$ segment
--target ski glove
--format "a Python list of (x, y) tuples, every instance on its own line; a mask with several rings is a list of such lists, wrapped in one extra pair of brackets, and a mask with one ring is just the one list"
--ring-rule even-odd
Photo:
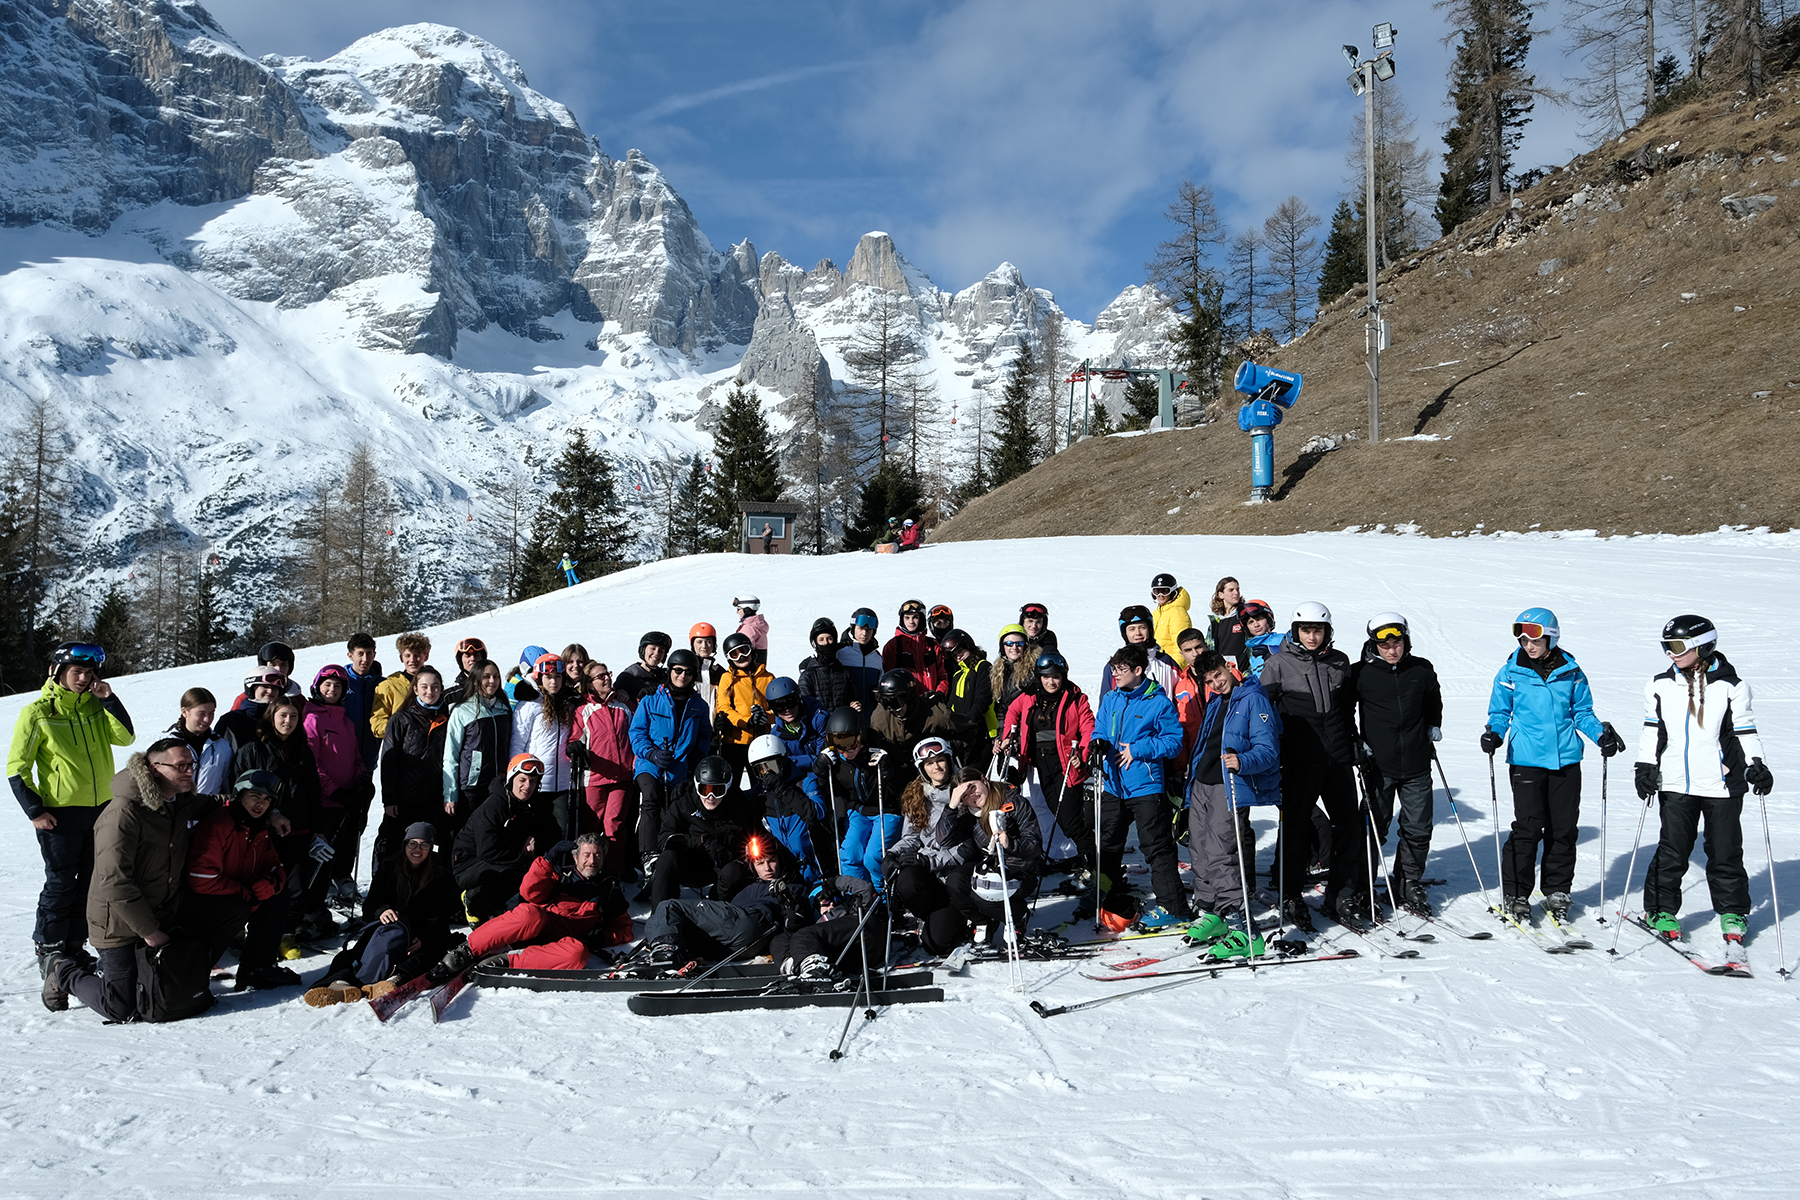
[(713, 725), (715, 736), (720, 739), (728, 738), (732, 732), (731, 722), (724, 712), (715, 714)]
[(1609, 758), (1625, 750), (1626, 744), (1622, 737), (1616, 731), (1610, 722), (1603, 722), (1603, 732), (1596, 744), (1603, 757)]
[(1745, 778), (1757, 796), (1766, 796), (1773, 788), (1773, 774), (1761, 758), (1755, 758), (1745, 770)]
[(1090, 769), (1094, 769), (1105, 763), (1113, 751), (1112, 746), (1103, 739), (1094, 738), (1089, 742), (1087, 762)]
[(1429, 727), (1428, 732), (1429, 740), (1435, 743), (1442, 741), (1442, 731), (1440, 727)]
[(873, 766), (879, 763), (886, 757), (887, 753), (884, 749), (877, 747), (873, 747), (868, 750), (868, 760), (870, 765)]
[(273, 878), (265, 877), (257, 880), (250, 886), (249, 890), (253, 902), (259, 904), (269, 900), (281, 889)]
[(764, 709), (759, 705), (752, 705), (749, 716), (749, 724), (752, 731), (759, 733), (764, 732), (771, 726)]
[(321, 864), (329, 863), (335, 856), (335, 851), (329, 842), (323, 836), (316, 836), (308, 851), (309, 857)]
[(1660, 773), (1656, 764), (1640, 762), (1636, 764), (1635, 779), (1637, 794), (1648, 803), (1660, 789)]
[(1490, 728), (1485, 728), (1480, 739), (1480, 746), (1483, 752), (1490, 756), (1497, 752), (1504, 743), (1504, 739)]
[(661, 770), (667, 771), (675, 769), (676, 764), (676, 758), (670, 750), (664, 747), (653, 746), (645, 752), (644, 757)]

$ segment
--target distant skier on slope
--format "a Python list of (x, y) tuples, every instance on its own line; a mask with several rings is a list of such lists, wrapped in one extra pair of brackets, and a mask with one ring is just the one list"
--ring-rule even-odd
[(576, 569), (579, 563), (572, 559), (566, 549), (560, 560), (560, 566), (565, 575), (565, 586), (572, 587), (580, 582), (576, 573)]

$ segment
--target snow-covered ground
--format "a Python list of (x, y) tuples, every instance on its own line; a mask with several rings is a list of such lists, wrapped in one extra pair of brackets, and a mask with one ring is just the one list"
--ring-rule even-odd
[[(831, 1010), (676, 1018), (633, 1017), (621, 997), (466, 992), (439, 1027), (418, 1007), (382, 1028), (365, 1008), (311, 1010), (293, 992), (245, 994), (183, 1025), (104, 1027), (88, 1012), (45, 1013), (27, 943), (41, 865), (22, 820), (0, 844), (0, 1008), (2, 1195), (403, 1195), (458, 1189), (645, 1195), (1338, 1196), (1790, 1195), (1800, 1062), (1797, 987), (1779, 979), (1766, 861), (1753, 797), (1746, 812), (1754, 981), (1708, 977), (1626, 929), (1616, 959), (1599, 950), (1552, 958), (1516, 937), (1425, 946), (1423, 957), (1228, 974), (1167, 993), (1044, 1022), (1027, 1003), (1070, 1003), (1126, 987), (1086, 981), (1068, 964), (1032, 964), (1025, 996), (1007, 992), (1004, 967), (976, 965), (941, 1004), (896, 1008), (853, 1030), (846, 1060), (827, 1060), (844, 1015)], [(948, 545), (905, 556), (699, 558), (660, 563), (433, 631), (440, 661), (457, 635), (475, 634), (500, 653), (576, 640), (621, 667), (647, 627), (681, 634), (697, 619), (728, 626), (732, 594), (756, 591), (772, 624), (772, 667), (791, 672), (812, 618), (870, 604), (889, 622), (904, 598), (952, 604), (960, 624), (990, 644), (1023, 600), (1045, 601), (1078, 683), (1091, 690), (1115, 638), (1116, 609), (1144, 600), (1151, 573), (1172, 569), (1203, 600), (1227, 572), (1282, 613), (1306, 598), (1327, 603), (1352, 652), (1371, 613), (1399, 608), (1446, 685), (1445, 763), (1491, 887), (1492, 831), (1477, 735), (1514, 613), (1543, 602), (1560, 614), (1566, 647), (1592, 676), (1598, 713), (1635, 741), (1643, 680), (1664, 665), (1655, 637), (1668, 616), (1697, 609), (1719, 622), (1725, 651), (1750, 683), (1777, 787), (1768, 804), (1788, 911), (1800, 903), (1800, 808), (1794, 803), (1800, 670), (1785, 635), (1800, 582), (1800, 537), (1725, 532), (1692, 539), (1538, 535), (1448, 540), (1357, 534), (1264, 538), (1094, 538)], [(1590, 749), (1576, 898), (1591, 925), (1604, 867), (1608, 897), (1621, 891), (1639, 809), (1623, 760), (1612, 769), (1606, 861), (1600, 856), (1600, 768)], [(117, 680), (145, 743), (194, 683), (234, 695), (242, 660)], [(1468, 862), (1441, 796), (1430, 874), (1447, 878), (1448, 914), (1482, 922)], [(1689, 873), (1685, 916), (1703, 947), (1718, 941), (1699, 867)], [(1040, 905), (1038, 924), (1055, 924), (1068, 900)], [(329, 658), (321, 648), (300, 655), (306, 678)], [(0, 699), (0, 720), (9, 729), (23, 699)], [(1265, 862), (1273, 822), (1258, 812)]]

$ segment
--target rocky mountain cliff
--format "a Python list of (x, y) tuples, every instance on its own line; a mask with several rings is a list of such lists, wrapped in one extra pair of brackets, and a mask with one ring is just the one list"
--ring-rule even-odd
[(120, 576), (149, 547), (205, 550), (225, 564), (238, 610), (279, 564), (303, 498), (364, 440), (388, 468), (404, 510), (395, 535), (434, 595), (479, 566), (476, 511), (541, 467), (570, 427), (581, 426), (644, 488), (650, 461), (708, 449), (704, 413), (711, 390), (738, 377), (790, 396), (805, 378), (835, 389), (844, 380), (843, 349), (880, 295), (898, 297), (952, 408), (998, 380), (1018, 343), (1059, 322), (1066, 353), (1111, 361), (1157, 351), (1165, 324), (1155, 295), (1130, 288), (1090, 327), (1071, 319), (1007, 263), (967, 290), (946, 293), (908, 262), (885, 233), (864, 236), (843, 271), (827, 260), (806, 271), (748, 242), (718, 251), (669, 181), (635, 149), (611, 158), (563, 106), (533, 90), (519, 64), (497, 46), (453, 28), (419, 24), (374, 33), (325, 60), (247, 56), (194, 0), (0, 0), (0, 329), (0, 400), (48, 399), (63, 421), (78, 469), (84, 539), (77, 586)]

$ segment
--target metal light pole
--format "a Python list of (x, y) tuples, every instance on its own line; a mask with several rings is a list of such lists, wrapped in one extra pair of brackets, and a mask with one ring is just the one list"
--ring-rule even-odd
[(1390, 80), (1396, 71), (1391, 49), (1398, 32), (1391, 23), (1383, 22), (1372, 29), (1374, 48), (1380, 52), (1373, 59), (1359, 61), (1358, 48), (1348, 45), (1341, 47), (1355, 70), (1348, 80), (1353, 91), (1365, 99), (1365, 204), (1367, 292), (1365, 339), (1366, 368), (1369, 374), (1370, 442), (1377, 445), (1380, 440), (1380, 354), (1388, 345), (1388, 324), (1381, 318), (1377, 289), (1377, 209), (1374, 125), (1374, 87), (1377, 80)]

